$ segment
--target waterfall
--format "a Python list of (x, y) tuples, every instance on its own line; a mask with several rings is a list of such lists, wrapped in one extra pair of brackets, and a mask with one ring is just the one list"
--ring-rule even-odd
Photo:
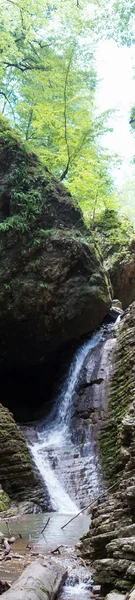
[(48, 489), (50, 496), (53, 510), (66, 514), (77, 513), (79, 508), (74, 500), (72, 500), (67, 490), (69, 490), (68, 483), (64, 484), (64, 474), (62, 480), (63, 465), (67, 464), (67, 468), (72, 482), (74, 477), (73, 467), (75, 463), (75, 458), (78, 460), (75, 473), (77, 482), (79, 470), (88, 469), (88, 462), (91, 469), (90, 474), (90, 478), (93, 494), (99, 491), (98, 471), (96, 466), (92, 443), (89, 435), (87, 446), (86, 458), (83, 459), (78, 449), (71, 440), (70, 427), (73, 409), (73, 399), (82, 367), (87, 354), (101, 343), (104, 339), (104, 326), (99, 331), (81, 345), (75, 354), (63, 384), (59, 395), (56, 400), (55, 405), (49, 417), (44, 420), (37, 429), (37, 435), (38, 441), (30, 447), (34, 460)]

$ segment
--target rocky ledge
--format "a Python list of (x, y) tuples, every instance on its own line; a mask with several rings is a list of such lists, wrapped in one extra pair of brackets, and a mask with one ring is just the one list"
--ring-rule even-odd
[(130, 590), (135, 582), (135, 402), (134, 398), (135, 382), (135, 302), (129, 308), (124, 315), (117, 333), (117, 343), (115, 351), (115, 361), (112, 379), (107, 422), (102, 429), (100, 442), (101, 446), (101, 453), (104, 472), (108, 478), (108, 485), (112, 485), (115, 481), (114, 492), (107, 495), (96, 503), (97, 505), (92, 512), (92, 520), (90, 531), (82, 539), (80, 546), (82, 556), (93, 562), (94, 572), (94, 583), (101, 585), (102, 594), (109, 592), (114, 588), (118, 591), (124, 593)]
[[(0, 490), (0, 512), (8, 509), (11, 500), (20, 503), (24, 502), (24, 511), (29, 512), (38, 511), (43, 509), (46, 510), (51, 507), (48, 493), (37, 471), (35, 473), (35, 467), (33, 463), (24, 437), (15, 422), (11, 413), (0, 404), (0, 483), (4, 491)], [(10, 500), (9, 499), (8, 494), (10, 496)], [(22, 507), (22, 513), (23, 511), (23, 505)]]

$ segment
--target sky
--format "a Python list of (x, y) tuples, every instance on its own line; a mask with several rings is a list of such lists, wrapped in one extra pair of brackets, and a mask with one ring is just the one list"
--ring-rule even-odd
[(135, 166), (131, 165), (131, 160), (134, 155), (135, 157), (135, 131), (134, 134), (129, 124), (130, 112), (131, 107), (135, 104), (135, 46), (130, 47), (122, 46), (118, 47), (114, 40), (107, 40), (109, 41), (100, 42), (96, 54), (96, 62), (99, 81), (97, 89), (97, 105), (100, 112), (110, 109), (116, 109), (116, 113), (113, 118), (110, 119), (110, 125), (113, 126), (113, 132), (106, 133), (102, 142), (105, 147), (110, 151), (114, 153), (118, 153), (122, 159), (122, 166), (115, 172), (116, 184), (121, 187), (122, 183), (126, 176), (135, 174)]

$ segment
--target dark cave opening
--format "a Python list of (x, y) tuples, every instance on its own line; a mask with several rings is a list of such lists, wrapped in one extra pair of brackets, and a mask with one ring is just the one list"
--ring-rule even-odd
[(13, 413), (15, 420), (21, 423), (31, 421), (40, 418), (40, 412), (45, 415), (51, 410), (51, 398), (53, 385), (56, 374), (57, 368), (56, 364), (44, 365), (11, 365), (5, 365), (0, 372), (1, 390), (1, 403), (5, 406)]

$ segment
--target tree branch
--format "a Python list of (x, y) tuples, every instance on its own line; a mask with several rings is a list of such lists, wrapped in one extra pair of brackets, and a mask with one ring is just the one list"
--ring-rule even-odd
[(4, 63), (7, 68), (11, 67), (16, 68), (22, 71), (23, 72), (30, 70), (35, 70), (46, 71), (50, 71), (50, 67), (45, 67), (42, 65), (36, 65), (38, 64), (33, 65), (21, 64), (23, 65), (16, 63), (10, 63), (6, 61), (4, 61)]
[[(8, 101), (8, 105), (9, 103), (13, 116), (15, 122), (15, 116), (11, 101), (9, 99), (4, 91), (0, 91), (0, 95), (2, 95), (5, 99), (7, 103)], [(2, 114), (4, 114), (5, 103), (4, 102), (4, 106), (2, 110)]]
[(32, 120), (33, 113), (33, 109), (31, 109), (30, 112), (27, 126), (26, 131), (26, 139), (28, 142), (29, 136), (29, 131)]
[(67, 155), (68, 159), (67, 160), (67, 164), (65, 169), (60, 178), (61, 182), (65, 178), (68, 172), (69, 167), (70, 163), (70, 150), (68, 141), (67, 122), (67, 94), (68, 78), (70, 70), (74, 49), (73, 47), (71, 54), (68, 64), (66, 73), (64, 89), (64, 134), (67, 151)]

